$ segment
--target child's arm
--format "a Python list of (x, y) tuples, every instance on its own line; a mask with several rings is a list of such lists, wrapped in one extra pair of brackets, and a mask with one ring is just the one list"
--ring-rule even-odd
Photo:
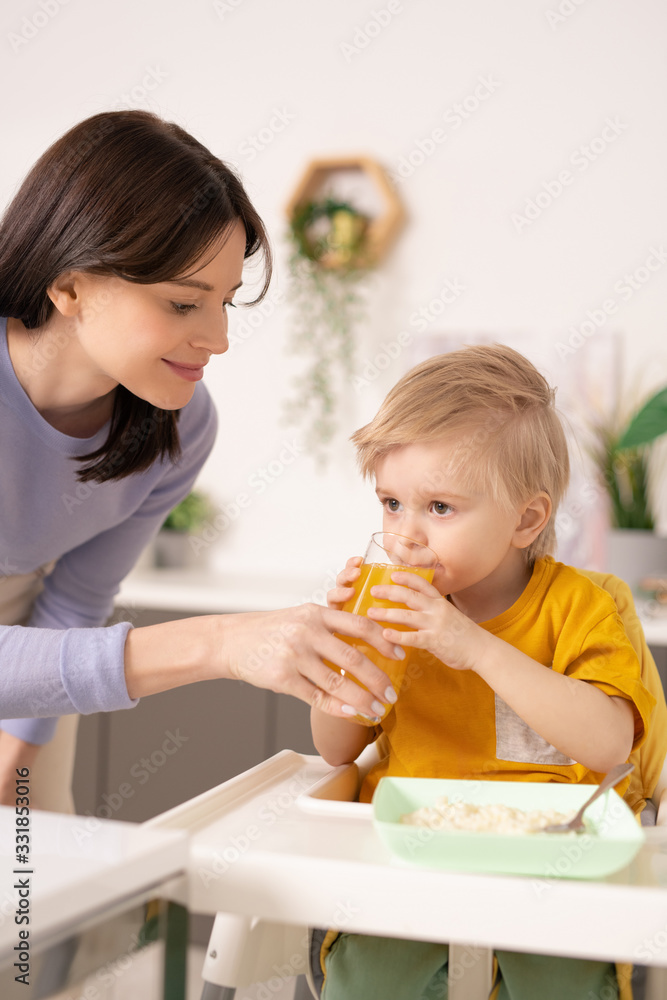
[[(333, 766), (352, 762), (375, 737), (375, 729), (339, 718), (334, 719), (316, 708), (311, 708), (311, 730), (314, 744), (318, 752), (327, 762)], [(353, 583), (359, 578), (362, 557), (351, 557), (336, 579), (336, 587), (327, 593), (327, 606), (336, 610), (341, 610), (344, 603), (354, 595)]]
[(632, 749), (634, 734), (634, 719), (631, 703), (622, 698), (609, 696), (592, 684), (549, 669), (475, 623), (439, 594), (435, 588), (417, 576), (397, 572), (392, 578), (405, 586), (373, 588), (373, 595), (407, 605), (410, 610), (369, 608), (368, 616), (377, 620), (406, 624), (417, 631), (407, 633), (386, 628), (383, 635), (392, 642), (426, 649), (453, 669), (473, 670), (535, 731), (563, 753), (595, 772), (608, 772), (615, 764), (626, 761)]
[(311, 707), (311, 729), (314, 743), (317, 750), (327, 763), (333, 766), (353, 762), (367, 745), (375, 739), (376, 733), (374, 728), (330, 716), (318, 709)]

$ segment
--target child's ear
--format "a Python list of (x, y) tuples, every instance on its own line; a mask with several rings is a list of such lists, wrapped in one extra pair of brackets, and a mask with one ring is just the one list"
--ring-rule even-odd
[(513, 542), (516, 548), (526, 548), (535, 540), (548, 523), (551, 515), (552, 505), (550, 498), (546, 493), (540, 493), (527, 502), (519, 509), (520, 519), (515, 532)]

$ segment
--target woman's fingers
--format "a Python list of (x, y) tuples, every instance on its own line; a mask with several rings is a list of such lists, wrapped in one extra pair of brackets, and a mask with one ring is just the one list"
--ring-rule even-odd
[[(336, 637), (334, 631), (358, 639), (392, 659), (401, 659), (404, 652), (382, 637), (382, 627), (365, 617), (310, 604), (280, 611), (226, 616), (222, 619), (224, 644), (223, 655), (229, 665), (229, 675), (256, 685), (296, 696), (330, 714), (347, 717), (354, 713), (342, 710), (345, 705), (370, 717), (377, 717), (382, 706), (394, 700), (390, 679), (358, 649)], [(345, 674), (354, 675), (368, 690), (363, 689)], [(325, 663), (325, 658), (338, 667), (334, 670)]]

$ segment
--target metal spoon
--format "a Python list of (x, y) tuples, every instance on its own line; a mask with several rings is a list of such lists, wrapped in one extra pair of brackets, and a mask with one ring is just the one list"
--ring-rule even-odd
[(585, 827), (583, 820), (583, 815), (585, 811), (603, 792), (616, 785), (634, 769), (634, 764), (627, 762), (616, 766), (607, 774), (595, 791), (585, 802), (573, 818), (566, 823), (548, 825), (537, 832), (551, 833), (572, 831), (581, 832)]

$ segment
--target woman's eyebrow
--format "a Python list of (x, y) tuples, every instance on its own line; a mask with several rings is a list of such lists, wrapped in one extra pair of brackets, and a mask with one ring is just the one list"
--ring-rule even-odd
[(192, 287), (207, 291), (213, 291), (213, 286), (205, 282), (196, 279), (182, 278), (176, 279), (169, 279), (168, 283), (186, 287)]
[[(175, 284), (180, 286), (197, 288), (206, 291), (214, 291), (213, 286), (208, 283), (192, 278), (179, 278), (177, 279), (169, 279), (167, 283)], [(229, 290), (231, 291), (235, 291), (242, 286), (243, 282), (240, 282)]]

